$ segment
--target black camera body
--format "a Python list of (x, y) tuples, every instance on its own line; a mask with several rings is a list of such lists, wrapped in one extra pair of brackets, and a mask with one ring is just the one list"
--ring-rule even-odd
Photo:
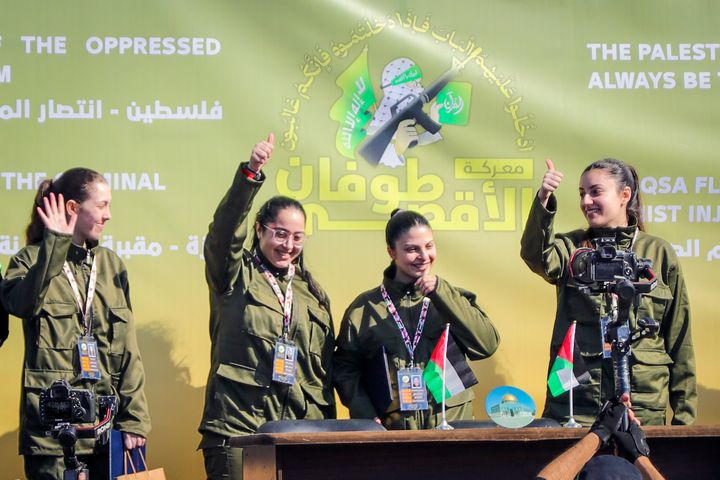
[(47, 426), (54, 426), (63, 423), (73, 424), (94, 423), (96, 419), (96, 404), (93, 392), (89, 390), (72, 388), (66, 380), (57, 380), (48, 388), (41, 390), (39, 403), (40, 415), (42, 423)]
[(614, 238), (600, 238), (591, 240), (595, 248), (580, 248), (575, 251), (570, 261), (570, 273), (574, 280), (589, 287), (593, 291), (605, 291), (608, 283), (614, 283), (620, 280), (626, 280), (633, 283), (639, 282), (641, 278), (649, 278), (648, 274), (652, 266), (652, 261), (648, 259), (637, 258), (635, 252), (631, 251), (619, 250), (616, 246)]

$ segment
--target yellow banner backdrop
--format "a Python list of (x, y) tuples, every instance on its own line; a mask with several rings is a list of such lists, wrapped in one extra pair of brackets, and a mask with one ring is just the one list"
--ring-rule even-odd
[[(154, 427), (149, 449), (153, 464), (164, 465), (170, 478), (202, 478), (202, 455), (194, 453), (209, 361), (208, 308), (201, 247), (209, 220), (239, 162), (246, 160), (254, 143), (276, 133), (276, 148), (259, 201), (279, 192), (302, 200), (308, 213), (307, 262), (330, 295), (337, 324), (347, 304), (359, 293), (378, 284), (387, 261), (382, 230), (394, 207), (417, 209), (432, 221), (438, 246), (437, 274), (473, 291), (502, 334), (501, 348), (491, 359), (472, 365), (480, 381), (476, 392), (479, 398), (498, 385), (515, 385), (528, 391), (542, 409), (555, 304), (554, 289), (528, 270), (518, 255), (523, 224), (549, 156), (567, 177), (559, 193), (558, 231), (584, 226), (576, 191), (581, 170), (591, 161), (612, 155), (635, 165), (640, 175), (648, 231), (670, 241), (679, 253), (691, 296), (700, 399), (698, 424), (720, 422), (719, 329), (712, 298), (720, 267), (718, 138), (719, 43), (720, 13), (714, 1), (456, 1), (186, 1), (30, 1), (5, 3), (0, 24), (0, 203), (0, 261), (4, 266), (22, 244), (37, 182), (73, 166), (88, 166), (105, 174), (113, 189), (113, 218), (101, 242), (121, 255), (129, 271)], [(10, 338), (0, 351), (0, 458), (4, 478), (22, 477), (21, 460), (15, 455), (23, 341), (20, 321), (12, 318)], [(400, 135), (391, 144), (360, 150), (361, 141), (417, 93), (436, 85), (440, 88), (422, 111), (443, 128)], [(476, 416), (484, 418), (483, 401), (477, 401)]]

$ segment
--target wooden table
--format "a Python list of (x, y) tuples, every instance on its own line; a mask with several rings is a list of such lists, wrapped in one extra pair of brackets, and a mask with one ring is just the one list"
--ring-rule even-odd
[[(231, 445), (243, 448), (245, 480), (339, 479), (343, 480), (420, 479), (531, 479), (549, 461), (584, 435), (588, 429), (540, 428), (506, 429), (501, 428), (444, 430), (429, 430), (421, 431), (286, 433), (258, 434), (232, 438)], [(668, 479), (720, 479), (720, 426), (704, 426), (682, 427), (645, 427), (653, 462)]]

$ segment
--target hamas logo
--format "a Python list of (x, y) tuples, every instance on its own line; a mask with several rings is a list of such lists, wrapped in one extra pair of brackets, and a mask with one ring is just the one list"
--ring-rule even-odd
[[(380, 19), (366, 19), (358, 23), (344, 40), (331, 41), (326, 49), (319, 45), (305, 55), (300, 79), (293, 85), (296, 95), (284, 98), (281, 118), (286, 127), (279, 144), (288, 153), (287, 166), (278, 169), (275, 181), (278, 193), (301, 200), (308, 213), (308, 229), (361, 231), (382, 230), (388, 213), (398, 207), (413, 209), (427, 216), (437, 230), (478, 231), (516, 231), (521, 228), (532, 201), (534, 189), (529, 183), (533, 178), (533, 113), (524, 113), (523, 97), (513, 83), (514, 79), (488, 60), (488, 55), (472, 35), (466, 36), (445, 27), (432, 25), (428, 15), (421, 21), (415, 14), (396, 12)], [(468, 139), (469, 128), (491, 128), (501, 134), (488, 135), (489, 141), (470, 144), (477, 154), (452, 157), (463, 138)], [(313, 107), (325, 104), (333, 127), (306, 129), (301, 121), (311, 99)], [(408, 53), (388, 54), (383, 48), (392, 37), (413, 38)], [(316, 158), (302, 158), (296, 152), (304, 137), (310, 149), (318, 150)], [(334, 78), (335, 87), (315, 84), (324, 76)], [(416, 44), (423, 45), (423, 55), (412, 56)]]
[(453, 58), (453, 66), (428, 87), (424, 89), (422, 71), (411, 58), (397, 58), (389, 62), (383, 70), (381, 79), (382, 99), (377, 107), (368, 70), (367, 51), (366, 46), (360, 55), (338, 78), (336, 83), (344, 93), (333, 105), (330, 112), (331, 118), (339, 123), (336, 139), (336, 147), (343, 156), (354, 159), (356, 154), (372, 164), (396, 167), (405, 164), (404, 155), (408, 149), (442, 140), (440, 130), (444, 124), (457, 125), (466, 125), (469, 118), (471, 84), (464, 82), (451, 82), (458, 75), (465, 64)]

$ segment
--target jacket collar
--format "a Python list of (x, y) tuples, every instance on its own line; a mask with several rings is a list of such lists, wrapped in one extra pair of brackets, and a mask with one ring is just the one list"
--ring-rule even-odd
[[(262, 263), (271, 274), (277, 278), (281, 279), (285, 279), (288, 272), (288, 268), (279, 268), (273, 265), (263, 254), (260, 248), (256, 248), (255, 253)], [(297, 275), (299, 269), (297, 264), (295, 265), (296, 275)]]
[(91, 264), (93, 259), (97, 252), (99, 245), (97, 241), (93, 242), (88, 242), (88, 248), (71, 243), (66, 258), (68, 261), (79, 264), (83, 262)]
[(395, 276), (397, 272), (395, 264), (391, 262), (390, 266), (385, 269), (383, 273), (383, 282), (382, 282), (391, 298), (399, 298), (408, 294), (411, 298), (418, 298), (422, 297), (421, 293), (416, 287), (414, 282), (408, 284), (396, 281)]

